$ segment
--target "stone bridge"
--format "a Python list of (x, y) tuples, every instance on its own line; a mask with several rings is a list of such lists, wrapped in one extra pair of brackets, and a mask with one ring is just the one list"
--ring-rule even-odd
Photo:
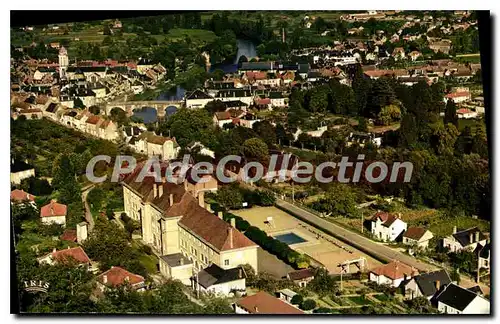
[(141, 109), (145, 107), (149, 107), (155, 109), (158, 117), (164, 117), (166, 109), (173, 106), (178, 109), (184, 106), (184, 100), (179, 100), (177, 101), (138, 101), (116, 102), (111, 102), (106, 104), (105, 111), (105, 115), (110, 115), (111, 110), (115, 108), (121, 109), (127, 113), (127, 116), (132, 116), (135, 109)]

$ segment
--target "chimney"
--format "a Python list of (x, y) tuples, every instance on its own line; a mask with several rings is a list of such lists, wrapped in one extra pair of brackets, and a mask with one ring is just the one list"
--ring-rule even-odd
[(231, 227), (228, 228), (228, 233), (230, 244), (230, 249), (234, 248), (233, 247), (233, 228)]
[(480, 234), (479, 230), (478, 232), (475, 233), (475, 242), (479, 242)]
[(158, 196), (161, 197), (162, 197), (163, 193), (163, 185), (159, 185), (158, 188)]
[(169, 197), (170, 205), (171, 206), (172, 206), (174, 202), (174, 198), (172, 192)]
[(218, 212), (218, 217), (221, 219), (223, 219), (223, 212), (221, 211)]
[(238, 275), (240, 279), (243, 278), (242, 270), (243, 269), (239, 268)]
[(231, 221), (231, 226), (234, 228), (236, 228), (236, 220), (233, 216), (233, 218), (231, 218), (230, 223)]
[(469, 233), (469, 243), (473, 243), (474, 241), (473, 242), (474, 236), (473, 238), (473, 233)]
[(180, 265), (184, 265), (184, 259), (181, 255), (180, 262), (179, 260)]
[(107, 275), (103, 275), (103, 282), (105, 285), (108, 281)]
[(254, 312), (256, 313), (260, 312), (258, 310), (258, 307), (256, 306), (254, 306)]
[(205, 192), (201, 191), (199, 192), (198, 193), (198, 198), (199, 206), (203, 208), (204, 208), (204, 203), (205, 205), (204, 198), (204, 193)]
[(437, 281), (436, 279), (435, 284), (436, 291), (439, 291), (441, 287), (440, 285), (440, 281), (438, 279)]
[(454, 235), (457, 231), (457, 226), (454, 226), (453, 229), (453, 233)]
[(55, 247), (54, 247), (52, 252), (55, 253), (57, 251)]
[(158, 190), (156, 182), (155, 184), (154, 182), (153, 187), (154, 198), (156, 198), (158, 194)]
[(127, 282), (131, 281), (130, 280), (129, 276), (126, 276), (124, 280)]

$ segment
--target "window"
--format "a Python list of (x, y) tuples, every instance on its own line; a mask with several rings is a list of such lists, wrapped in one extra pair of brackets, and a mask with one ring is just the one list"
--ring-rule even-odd
[(224, 259), (224, 264), (225, 266), (229, 266), (229, 261), (227, 258), (225, 261)]

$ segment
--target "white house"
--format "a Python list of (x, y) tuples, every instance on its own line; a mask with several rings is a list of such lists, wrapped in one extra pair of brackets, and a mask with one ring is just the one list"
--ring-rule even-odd
[(11, 164), (10, 180), (11, 184), (15, 184), (16, 185), (21, 184), (21, 181), (28, 178), (36, 176), (35, 175), (35, 169), (26, 162), (28, 161), (15, 161), (13, 160)]
[(372, 217), (371, 222), (371, 231), (374, 236), (378, 239), (382, 241), (395, 241), (407, 228), (407, 224), (399, 218), (399, 215), (391, 214), (384, 212), (378, 212)]
[(116, 266), (112, 266), (110, 269), (104, 272), (97, 277), (97, 285), (100, 290), (103, 291), (108, 287), (117, 287), (117, 286), (129, 284), (133, 290), (140, 291), (145, 291), (145, 279), (141, 276), (130, 272), (120, 267)]
[(491, 255), (491, 243), (489, 242), (480, 250), (479, 254), (479, 258), (478, 260), (479, 264), (479, 268), (483, 268), (488, 270), (489, 271), (491, 263), (491, 259), (490, 261)]
[(243, 294), (246, 293), (246, 284), (243, 269), (240, 267), (228, 269), (223, 269), (215, 264), (213, 264), (202, 270), (194, 276), (192, 278), (192, 286), (193, 290), (217, 295), (228, 296), (236, 291)]
[(456, 92), (450, 93), (445, 96), (445, 101), (451, 100), (456, 103), (459, 103), (471, 100), (471, 96), (470, 92), (466, 91), (459, 91), (461, 92)]
[(189, 108), (201, 108), (205, 107), (206, 104), (211, 101), (215, 99), (206, 93), (200, 90), (195, 90), (185, 95), (187, 96), (185, 98), (186, 107)]
[(430, 231), (420, 227), (409, 227), (403, 235), (403, 244), (415, 247), (426, 249), (428, 248), (429, 241), (433, 238), (433, 234)]
[(465, 108), (461, 108), (456, 111), (457, 117), (460, 119), (468, 119), (475, 118), (478, 116), (478, 112)]
[(417, 270), (405, 264), (398, 261), (394, 261), (384, 265), (371, 270), (370, 269), (369, 276), (369, 281), (375, 282), (379, 285), (388, 285), (392, 287), (399, 287), (402, 282), (409, 279), (418, 274)]
[(486, 245), (487, 239), (485, 235), (476, 227), (471, 228), (457, 232), (457, 228), (455, 225), (453, 229), (453, 234), (449, 236), (444, 238), (442, 242), (443, 243), (443, 247), (448, 248), (451, 252), (455, 252), (460, 251), (465, 249), (470, 251), (474, 251), (479, 243), (482, 247)]
[(63, 204), (58, 203), (52, 199), (50, 203), (42, 207), (40, 211), (40, 215), (42, 223), (47, 224), (56, 223), (54, 224), (59, 224), (64, 226), (66, 224), (67, 206)]
[(447, 314), (490, 314), (490, 302), (476, 293), (452, 283), (451, 283), (444, 288), (444, 289), (436, 298), (438, 310), (442, 313)]

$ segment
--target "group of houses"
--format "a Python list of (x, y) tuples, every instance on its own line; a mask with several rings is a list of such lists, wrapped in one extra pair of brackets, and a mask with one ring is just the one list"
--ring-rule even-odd
[(412, 299), (420, 297), (426, 298), (440, 312), (446, 314), (490, 314), (490, 301), (485, 298), (479, 286), (475, 286), (468, 288), (461, 287), (456, 282), (452, 281), (446, 270), (440, 270), (424, 273), (419, 273), (416, 269), (398, 261), (394, 261), (384, 265), (370, 270), (369, 275), (369, 281), (374, 282), (379, 285), (386, 285), (390, 287), (397, 288), (401, 291), (405, 299)]

